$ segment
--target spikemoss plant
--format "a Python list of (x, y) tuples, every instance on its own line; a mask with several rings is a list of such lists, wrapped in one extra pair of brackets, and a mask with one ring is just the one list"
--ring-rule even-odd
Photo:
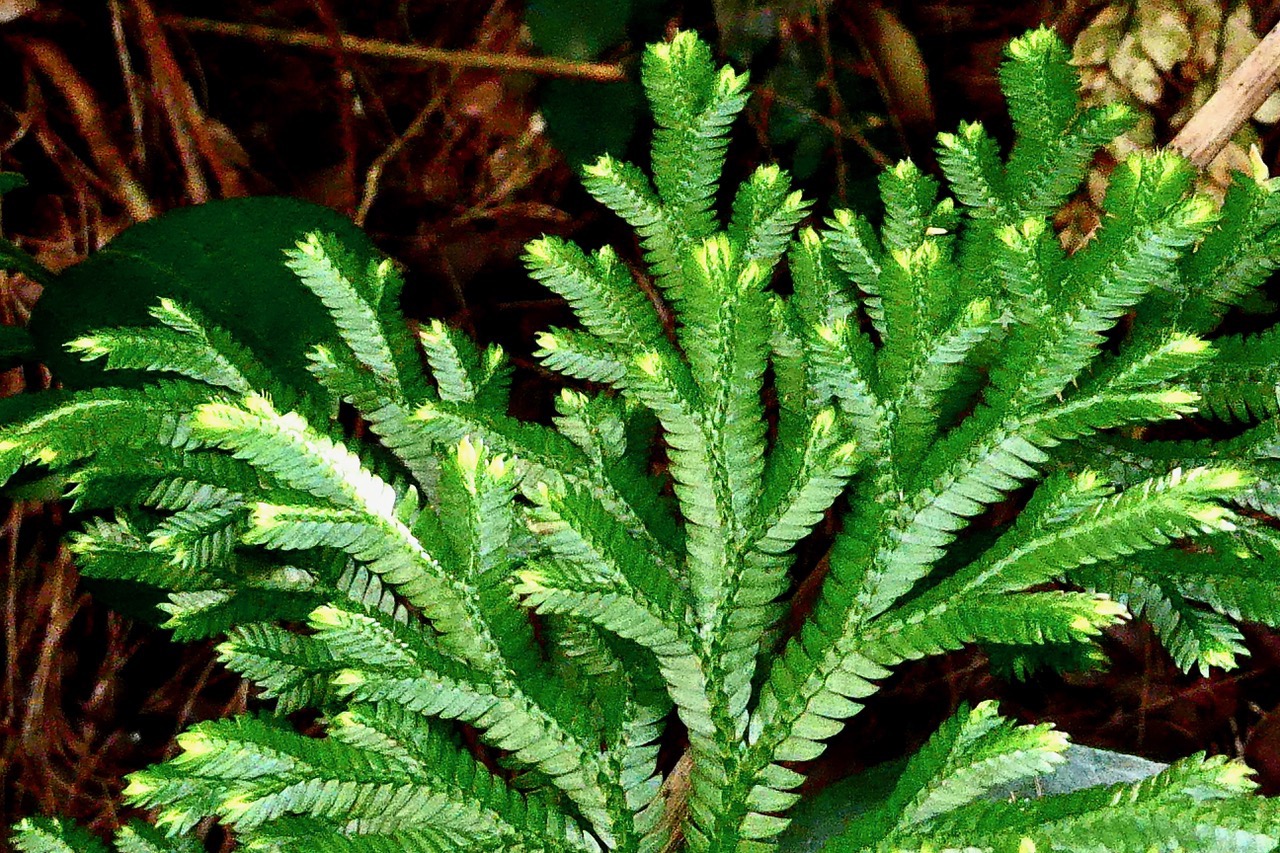
[[(1047, 221), (1079, 184), (1094, 151), (1129, 125), (1125, 108), (1080, 109), (1065, 47), (1044, 29), (1013, 42), (1001, 74), (1017, 137), (1007, 158), (979, 124), (939, 138), (946, 188), (908, 162), (882, 175), (883, 223), (840, 209), (819, 229), (797, 229), (811, 207), (777, 167), (760, 167), (736, 191), (725, 223), (716, 208), (730, 125), (747, 100), (746, 76), (714, 66), (708, 47), (688, 32), (648, 50), (642, 72), (655, 120), (651, 175), (606, 157), (585, 171), (587, 189), (636, 228), (658, 298), (649, 297), (617, 254), (546, 237), (527, 247), (530, 274), (569, 301), (581, 325), (539, 337), (542, 364), (576, 381), (559, 396), (552, 426), (509, 417), (506, 355), (434, 322), (415, 341), (397, 307), (400, 279), (390, 263), (359, 264), (330, 237), (308, 235), (286, 262), (332, 315), (337, 333), (308, 353), (315, 380), (359, 415), (362, 430), (315, 406), (291, 412), (272, 366), (185, 305), (164, 299), (147, 327), (106, 329), (70, 343), (85, 358), (150, 375), (150, 383), (49, 397), (38, 414), (0, 433), (0, 476), (37, 463), (67, 476), (76, 508), (92, 515), (71, 545), (87, 575), (142, 581), (168, 590), (169, 626), (179, 640), (222, 635), (221, 660), (258, 685), (272, 710), (192, 726), (173, 759), (131, 775), (125, 798), (152, 811), (161, 833), (136, 824), (117, 839), (122, 851), (194, 850), (190, 832), (205, 817), (222, 821), (246, 849), (316, 851), (767, 851), (787, 824), (805, 768), (897, 665), (978, 643), (1014, 669), (1088, 664), (1101, 631), (1132, 614), (1145, 616), (1183, 668), (1229, 667), (1243, 650), (1236, 619), (1280, 624), (1280, 535), (1260, 517), (1275, 510), (1279, 469), (1276, 335), (1213, 337), (1222, 317), (1280, 265), (1280, 198), (1274, 181), (1240, 176), (1222, 207), (1191, 193), (1192, 170), (1173, 154), (1134, 156), (1113, 175), (1102, 230), (1077, 254), (1064, 254)], [(1017, 725), (987, 702), (959, 712), (908, 761), (890, 795), (827, 847), (839, 851), (1269, 851), (1280, 845), (1280, 807), (1255, 795), (1241, 763), (1194, 756), (1141, 783), (1014, 801), (987, 798), (991, 789), (1046, 772), (1062, 761), (1067, 739), (1047, 725)], [(840, 501), (839, 531), (826, 548), (821, 593), (797, 631), (786, 629), (796, 547)], [(1196, 416), (1246, 419), (1237, 438), (1192, 443), (1143, 439), (1147, 426)], [(54, 820), (28, 820), (15, 839), (24, 851), (94, 850), (99, 843)], [(320, 734), (299, 732), (285, 716), (300, 709), (318, 714)]]

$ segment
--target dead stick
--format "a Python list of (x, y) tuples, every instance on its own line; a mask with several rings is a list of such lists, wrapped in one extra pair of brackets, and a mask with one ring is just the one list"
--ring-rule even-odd
[(111, 187), (132, 218), (138, 221), (150, 218), (155, 212), (150, 199), (113, 140), (104, 115), (98, 105), (97, 95), (61, 49), (51, 42), (35, 38), (10, 42), (22, 50), (29, 61), (59, 90), (72, 113), (75, 123), (104, 182)]
[[(612, 82), (627, 79), (622, 65), (574, 61), (545, 57), (421, 46), (370, 39), (343, 34), (340, 45), (344, 51), (372, 57), (403, 60), (426, 64), (439, 64), (456, 67), (530, 73), (550, 76), (578, 78), (602, 82)], [(162, 18), (165, 25), (177, 30), (218, 34), (266, 43), (301, 47), (333, 53), (334, 45), (332, 37), (324, 34), (289, 30), (259, 25), (234, 23), (172, 15)]]
[(146, 53), (153, 82), (158, 90), (172, 126), (175, 142), (188, 175), (192, 201), (207, 200), (208, 190), (196, 154), (203, 158), (216, 180), (222, 198), (245, 195), (244, 186), (235, 170), (224, 162), (206, 124), (206, 120), (170, 46), (156, 14), (148, 0), (132, 0), (140, 39)]
[(1276, 25), (1221, 85), (1211, 98), (1197, 111), (1172, 141), (1171, 147), (1180, 152), (1199, 168), (1205, 168), (1222, 150), (1230, 139), (1258, 109), (1280, 82), (1280, 25)]

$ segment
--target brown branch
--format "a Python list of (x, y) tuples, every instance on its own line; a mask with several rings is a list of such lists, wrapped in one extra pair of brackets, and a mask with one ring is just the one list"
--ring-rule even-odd
[(424, 132), (431, 117), (438, 111), (446, 96), (446, 90), (436, 95), (427, 105), (423, 107), (404, 131), (373, 160), (366, 173), (363, 191), (354, 218), (355, 225), (363, 227), (379, 191), (382, 175), (387, 166), (400, 154), (409, 142)]
[(1280, 25), (1276, 25), (1221, 85), (1211, 98), (1197, 111), (1172, 141), (1171, 147), (1180, 152), (1199, 168), (1205, 168), (1223, 149), (1227, 143), (1280, 84)]
[(157, 16), (148, 0), (132, 0), (140, 40), (146, 55), (153, 84), (157, 90), (172, 129), (175, 144), (187, 176), (188, 192), (193, 202), (203, 202), (209, 198), (209, 192), (200, 163), (202, 158), (216, 179), (221, 197), (245, 196), (245, 189), (236, 171), (224, 162), (210, 133), (193, 91), (184, 76), (166, 38)]
[[(421, 46), (365, 38), (343, 34), (341, 38), (341, 48), (350, 53), (372, 57), (410, 61), (422, 64), (528, 73), (548, 76), (577, 78), (603, 82), (626, 80), (626, 70), (619, 64), (586, 62), (503, 53)], [(333, 53), (334, 41), (329, 35), (264, 26), (171, 15), (163, 18), (163, 23), (174, 29), (190, 32), (201, 32), (246, 39), (263, 43), (300, 47)]]
[(37, 68), (53, 87), (58, 89), (70, 110), (79, 131), (104, 183), (112, 188), (117, 198), (135, 220), (145, 220), (154, 215), (155, 211), (151, 201), (113, 140), (106, 119), (98, 105), (96, 93), (60, 48), (48, 40), (29, 38), (9, 42), (22, 51), (32, 67)]
[(331, 43), (331, 52), (341, 94), (338, 100), (340, 115), (340, 135), (344, 158), (340, 209), (348, 214), (354, 209), (357, 202), (356, 173), (358, 166), (358, 145), (355, 129), (355, 105), (359, 97), (356, 89), (355, 74), (348, 52), (344, 49), (342, 33), (338, 19), (327, 0), (312, 0), (312, 6), (321, 22)]

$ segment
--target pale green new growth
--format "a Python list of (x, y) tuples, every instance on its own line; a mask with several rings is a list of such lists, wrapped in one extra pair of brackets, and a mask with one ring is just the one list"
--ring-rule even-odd
[[(155, 308), (156, 326), (95, 331), (69, 344), (85, 358), (148, 375), (151, 385), (48, 395), (35, 415), (0, 434), (0, 476), (37, 463), (62, 472), (80, 509), (99, 512), (71, 542), (86, 574), (148, 582), (169, 592), (169, 625), (181, 639), (221, 635), (220, 660), (259, 686), (275, 712), (200, 723), (179, 738), (176, 758), (131, 775), (126, 795), (168, 833), (131, 825), (115, 841), (123, 853), (187, 853), (200, 820), (220, 819), (247, 849), (269, 851), (769, 851), (787, 825), (804, 769), (900, 664), (978, 644), (1013, 671), (1097, 659), (1100, 634), (1130, 616), (1146, 617), (1183, 669), (1231, 668), (1245, 649), (1237, 620), (1280, 624), (1280, 535), (1239, 508), (1280, 512), (1280, 335), (1215, 336), (1217, 325), (1280, 265), (1280, 184), (1241, 176), (1221, 209), (1191, 192), (1192, 168), (1173, 154), (1136, 155), (1115, 171), (1100, 232), (1074, 256), (1060, 249), (1050, 218), (1080, 183), (1094, 150), (1128, 125), (1124, 108), (1081, 110), (1065, 46), (1042, 29), (1012, 43), (1001, 75), (1017, 137), (1008, 156), (979, 124), (939, 137), (943, 182), (904, 161), (881, 176), (883, 218), (836, 209), (821, 228), (801, 227), (811, 207), (778, 167), (759, 167), (728, 200), (720, 183), (731, 123), (747, 101), (746, 76), (714, 65), (709, 47), (689, 32), (647, 50), (642, 72), (655, 120), (651, 173), (607, 157), (584, 170), (587, 189), (634, 227), (665, 305), (655, 305), (617, 252), (544, 237), (526, 247), (530, 275), (568, 302), (580, 326), (540, 333), (536, 357), (569, 380), (548, 427), (510, 417), (508, 358), (433, 320), (414, 339), (397, 307), (400, 279), (390, 263), (358, 264), (329, 236), (307, 235), (286, 262), (333, 317), (335, 334), (308, 353), (316, 381), (360, 416), (360, 426), (288, 410), (283, 385), (233, 335), (168, 299)], [(1062, 763), (1068, 740), (1049, 725), (1019, 726), (985, 702), (954, 716), (906, 764), (891, 792), (828, 846), (835, 851), (1269, 851), (1280, 849), (1280, 807), (1255, 795), (1242, 764), (1194, 756), (1139, 784), (1013, 801), (991, 795)], [(105, 849), (72, 826), (35, 819), (20, 824), (14, 843), (30, 853)], [(1198, 415), (1246, 422), (1229, 441), (1143, 441), (1143, 430)], [(821, 595), (794, 610), (787, 596), (818, 562), (822, 555)], [(283, 716), (303, 709), (317, 714), (324, 736), (302, 736)]]

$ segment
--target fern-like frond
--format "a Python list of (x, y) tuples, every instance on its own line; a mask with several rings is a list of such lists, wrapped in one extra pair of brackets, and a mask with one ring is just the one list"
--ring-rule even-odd
[(106, 455), (117, 449), (134, 450), (151, 448), (155, 445), (181, 447), (188, 445), (190, 438), (185, 415), (209, 398), (208, 386), (195, 382), (161, 381), (138, 389), (111, 388), (87, 390), (71, 394), (53, 393), (48, 396), (45, 410), (18, 423), (6, 426), (0, 434), (0, 480), (8, 480), (22, 465), (38, 463), (53, 468), (65, 468), (99, 454)]
[(646, 176), (638, 167), (604, 155), (594, 164), (583, 169), (583, 185), (595, 199), (615, 212), (636, 231), (645, 250), (646, 260), (650, 270), (670, 299), (678, 300), (681, 292), (680, 279), (684, 253), (691, 242), (674, 215), (663, 207)]
[(579, 321), (604, 342), (618, 347), (624, 352), (650, 346), (663, 338), (662, 325), (653, 305), (635, 284), (629, 271), (612, 250), (607, 247), (588, 257), (575, 244), (547, 236), (528, 245), (524, 259), (531, 276), (568, 301)]
[(605, 343), (593, 334), (553, 327), (538, 334), (537, 341), (539, 348), (533, 354), (547, 369), (565, 376), (619, 387), (627, 373), (626, 359), (622, 351)]
[(891, 427), (894, 431), (893, 456), (903, 465), (910, 465), (925, 452), (938, 433), (944, 394), (955, 392), (958, 379), (972, 353), (995, 331), (999, 318), (993, 315), (991, 300), (984, 298), (971, 302), (958, 313), (947, 326), (935, 334), (909, 366), (899, 391), (890, 403)]
[(1163, 330), (1172, 327), (1195, 334), (1206, 334), (1215, 328), (1229, 309), (1242, 303), (1260, 287), (1280, 264), (1280, 186), (1276, 180), (1259, 181), (1245, 174), (1236, 174), (1224, 200), (1217, 226), (1208, 232), (1195, 251), (1179, 265), (1179, 289), (1164, 289), (1154, 292), (1139, 312), (1137, 329)]
[(671, 41), (650, 46), (644, 54), (641, 77), (657, 127), (654, 133), (651, 158), (655, 185), (662, 202), (689, 240), (700, 242), (712, 234), (717, 224), (713, 206), (728, 146), (728, 129), (747, 101), (747, 75), (737, 73), (727, 66), (716, 70), (708, 44), (689, 31), (678, 33)]
[(284, 485), (342, 507), (388, 516), (394, 511), (396, 495), (392, 487), (364, 468), (359, 457), (340, 444), (318, 432), (298, 413), (279, 413), (267, 397), (252, 393), (237, 404), (213, 402), (203, 404), (196, 409), (191, 420), (192, 437), (206, 446), (226, 449)]
[(1187, 385), (1197, 394), (1201, 412), (1206, 409), (1206, 401), (1201, 389), (1206, 387), (1199, 379), (1207, 372), (1213, 374), (1215, 362), (1220, 364), (1223, 355), (1220, 350), (1201, 338), (1175, 332), (1147, 347), (1131, 346), (1096, 374), (1089, 386), (1103, 385), (1115, 391), (1144, 390), (1164, 386), (1176, 381), (1188, 379)]
[(242, 626), (231, 631), (227, 639), (217, 647), (219, 659), (226, 666), (262, 688), (261, 697), (276, 700), (276, 714), (285, 715), (304, 708), (326, 708), (337, 698), (331, 683), (333, 675), (343, 667), (334, 660), (323, 644), (305, 636), (269, 624), (257, 623)]
[(114, 844), (119, 853), (199, 853), (203, 848), (197, 838), (191, 835), (168, 836), (148, 824), (135, 820), (123, 826), (118, 830), (114, 839)]
[(482, 379), (481, 372), (480, 354), (474, 342), (456, 330), (446, 326), (438, 320), (434, 320), (425, 328), (419, 331), (419, 335), (441, 399), (452, 402), (475, 402)]
[(651, 602), (666, 624), (673, 625), (685, 620), (689, 604), (685, 591), (675, 581), (589, 494), (574, 490), (555, 492), (543, 483), (533, 494), (536, 506), (530, 526), (537, 535), (539, 543), (560, 566), (591, 583), (615, 587)]
[(1016, 525), (979, 559), (907, 605), (908, 612), (926, 609), (925, 602), (943, 602), (977, 591), (992, 595), (1027, 588), (1064, 576), (1075, 568), (1113, 560), (1165, 545), (1173, 538), (1199, 533), (1218, 533), (1235, 529), (1234, 514), (1219, 503), (1237, 493), (1248, 481), (1237, 469), (1178, 469), (1166, 476), (1152, 479), (1112, 495), (1100, 494), (1095, 474), (1083, 473), (1069, 488), (1093, 499), (1071, 506), (1069, 513), (1059, 511)]
[(852, 831), (841, 837), (846, 843), (881, 844), (889, 845), (911, 837), (916, 829), (936, 817), (982, 798), (990, 789), (1049, 772), (1063, 762), (1068, 739), (1048, 725), (1019, 726), (999, 715), (995, 702), (983, 702), (970, 710), (963, 708), (942, 726), (909, 761), (892, 793), (872, 814), (855, 823)]
[(424, 402), (422, 398), (408, 398), (383, 387), (356, 363), (353, 356), (343, 357), (326, 346), (317, 346), (308, 354), (310, 371), (335, 398), (348, 402), (365, 418), (371, 431), (412, 477), (419, 488), (429, 493), (433, 490), (437, 474), (436, 446), (414, 418), (414, 411)]
[(864, 643), (865, 653), (884, 666), (892, 666), (907, 661), (958, 650), (975, 643), (991, 646), (1057, 647), (1079, 647), (1095, 643), (1103, 629), (1117, 625), (1130, 615), (1125, 606), (1104, 595), (1055, 591), (1039, 593), (969, 595), (923, 617), (920, 609), (884, 617), (873, 624)]
[(245, 542), (285, 551), (316, 548), (331, 548), (345, 552), (403, 595), (407, 601), (421, 608), (452, 652), (466, 660), (483, 661), (492, 666), (498, 658), (498, 650), (468, 585), (456, 577), (404, 522), (393, 516), (372, 515), (362, 511), (259, 503), (253, 507)]
[(140, 527), (146, 521), (121, 514), (111, 520), (99, 518), (86, 523), (84, 529), (71, 537), (69, 545), (85, 575), (97, 578), (131, 580), (168, 590), (185, 591), (198, 590), (221, 583), (217, 569), (226, 567), (195, 561), (186, 564), (154, 546), (148, 531)]
[(271, 619), (299, 622), (324, 601), (325, 596), (311, 589), (291, 590), (254, 588), (250, 586), (243, 589), (217, 588), (170, 592), (168, 602), (159, 604), (158, 608), (170, 616), (161, 626), (172, 631), (174, 640), (187, 641), (211, 638), (225, 633), (237, 626), (254, 624)]
[(1004, 169), (996, 142), (981, 124), (962, 122), (956, 134), (944, 133), (939, 135), (939, 161), (950, 188), (966, 214), (974, 219), (1008, 223), (1015, 217), (1006, 199), (1007, 193)]
[(12, 842), (17, 850), (23, 853), (107, 853), (106, 845), (83, 829), (65, 821), (44, 817), (27, 817), (16, 824)]
[(210, 324), (192, 308), (165, 298), (149, 313), (164, 325), (132, 328), (102, 329), (70, 341), (66, 347), (86, 360), (105, 358), (105, 367), (110, 370), (124, 369), (173, 374), (240, 394), (272, 387), (268, 371), (260, 365), (251, 353), (237, 342), (224, 330)]
[(790, 192), (790, 179), (787, 173), (774, 165), (758, 167), (741, 186), (734, 199), (731, 218), (727, 231), (744, 263), (757, 262), (764, 270), (770, 270), (777, 264), (801, 219), (808, 213), (811, 204), (800, 191)]
[[(1132, 158), (1114, 174), (1105, 207), (1116, 216), (1094, 241), (1072, 258), (1071, 271), (1056, 293), (1052, 293), (1036, 321), (1013, 329), (998, 369), (992, 371), (992, 391), (987, 394), (993, 405), (1033, 405), (1059, 394), (1094, 359), (1106, 331), (1160, 282), (1174, 274), (1179, 254), (1203, 235), (1216, 221), (1217, 213), (1210, 199), (1186, 195), (1190, 185), (1190, 166), (1171, 154)], [(1008, 228), (999, 233), (1022, 257), (1031, 254), (1044, 233), (1043, 221), (1024, 229)]]
[(805, 325), (791, 310), (790, 302), (783, 304), (781, 322), (796, 325), (795, 335), (800, 345), (806, 386), (803, 401), (824, 405), (833, 400), (839, 411), (848, 418), (860, 447), (869, 454), (888, 452), (889, 416), (878, 388), (880, 383), (871, 340), (855, 323), (838, 320), (831, 325)]
[(1009, 157), (1007, 179), (1018, 215), (1042, 217), (1055, 211), (1079, 186), (1098, 148), (1112, 141), (1130, 127), (1136, 118), (1132, 110), (1122, 103), (1080, 110), (1077, 73), (1071, 64), (1070, 51), (1051, 30), (1040, 28), (1012, 41), (1005, 51), (1010, 60), (1001, 65), (1000, 78), (1015, 130), (1015, 142)]
[(494, 811), (517, 832), (502, 832), (504, 843), (527, 845), (527, 849), (598, 851), (598, 843), (544, 793), (518, 793), (511, 790), (462, 749), (457, 737), (451, 737), (430, 720), (391, 703), (369, 704), (355, 703), (332, 719), (329, 728), (330, 736), (349, 744), (398, 760), (411, 770), (454, 792), (456, 797), (477, 800), (477, 806)]
[(1257, 335), (1221, 337), (1212, 342), (1216, 355), (1206, 369), (1196, 373), (1190, 387), (1200, 394), (1200, 409), (1204, 414), (1224, 420), (1253, 423), (1275, 416), (1280, 410), (1280, 327), (1274, 327)]
[(1071, 793), (1007, 802), (976, 802), (935, 818), (917, 837), (948, 845), (979, 845), (993, 850), (1044, 849), (1083, 853), (1101, 848), (1114, 853), (1148, 853), (1153, 839), (1167, 839), (1172, 848), (1195, 853), (1249, 853), (1271, 849), (1280, 841), (1280, 810), (1267, 798), (1244, 796), (1255, 788), (1243, 763), (1195, 755), (1139, 783), (1087, 788)]
[(609, 837), (621, 817), (612, 808), (599, 752), (588, 743), (593, 721), (552, 716), (500, 671), (481, 675), (460, 668), (432, 649), (420, 631), (388, 621), (376, 613), (357, 613), (328, 606), (313, 612), (310, 623), (333, 656), (347, 665), (333, 680), (342, 695), (358, 701), (395, 703), (414, 713), (466, 722), (478, 728), (487, 742), (511, 753), (514, 760), (545, 773), (553, 784), (573, 800), (596, 829)]
[[(127, 795), (135, 802), (179, 814), (188, 800), (176, 777), (177, 772), (219, 791), (216, 812), (229, 824), (247, 834), (280, 816), (293, 815), (340, 821), (375, 832), (426, 826), (444, 826), (469, 838), (513, 841), (526, 845), (526, 849), (550, 851), (592, 849), (584, 844), (570, 846), (571, 833), (543, 839), (532, 833), (538, 822), (524, 820), (525, 803), (454, 746), (441, 744), (432, 765), (415, 762), (406, 768), (405, 761), (331, 737), (321, 739), (305, 737), (268, 718), (245, 716), (200, 724), (178, 737), (183, 752), (160, 768), (131, 774)], [(432, 744), (418, 744), (430, 753)]]
[(442, 459), (438, 510), (447, 523), (440, 524), (430, 511), (420, 514), (418, 523), (440, 528), (426, 537), (432, 541), (448, 542), (452, 555), (449, 564), (471, 590), (507, 667), (514, 673), (527, 676), (534, 685), (543, 685), (540, 675), (542, 655), (527, 614), (520, 608), (513, 587), (513, 572), (518, 551), (515, 546), (517, 518), (515, 504), (515, 468), (509, 459), (490, 453), (483, 443), (463, 439), (452, 454)]
[(363, 366), (392, 388), (400, 390), (404, 353), (394, 353), (378, 307), (383, 295), (382, 290), (392, 273), (390, 260), (373, 265), (367, 270), (358, 270), (355, 262), (334, 238), (312, 233), (287, 254), (289, 267), (303, 284), (317, 296), (329, 311), (343, 340)]
[(1125, 604), (1134, 615), (1144, 617), (1152, 627), (1179, 667), (1185, 671), (1198, 669), (1202, 676), (1207, 676), (1211, 668), (1233, 669), (1237, 664), (1237, 657), (1247, 654), (1240, 631), (1222, 615), (1196, 606), (1185, 598), (1172, 584), (1121, 568), (1092, 568), (1073, 572), (1072, 579), (1083, 586), (1103, 592)]
[(586, 453), (594, 465), (602, 466), (613, 460), (623, 458), (627, 445), (625, 414), (623, 407), (615, 397), (604, 395), (589, 396), (566, 388), (562, 390), (556, 400), (557, 415), (555, 421), (557, 430), (567, 437)]
[[(590, 464), (589, 458), (564, 436), (540, 424), (524, 423), (508, 417), (483, 414), (470, 409), (441, 402), (424, 404), (414, 412), (415, 424), (435, 446), (455, 446), (464, 436), (481, 441), (495, 452), (511, 458), (516, 466), (519, 481), (533, 485), (543, 481), (552, 484), (565, 483), (586, 488), (637, 537), (646, 542), (656, 557), (675, 574), (677, 561), (672, 549), (679, 542), (668, 517), (654, 517), (662, 511), (651, 502), (643, 506), (653, 511), (640, 515), (641, 503), (632, 504), (631, 497), (638, 492), (633, 481), (615, 480), (617, 467), (601, 468)], [(660, 395), (670, 389), (648, 381), (653, 379), (642, 371), (633, 374), (650, 403), (664, 404), (671, 399)], [(642, 365), (658, 370), (657, 364), (641, 357)], [(686, 409), (684, 416), (691, 417)]]

